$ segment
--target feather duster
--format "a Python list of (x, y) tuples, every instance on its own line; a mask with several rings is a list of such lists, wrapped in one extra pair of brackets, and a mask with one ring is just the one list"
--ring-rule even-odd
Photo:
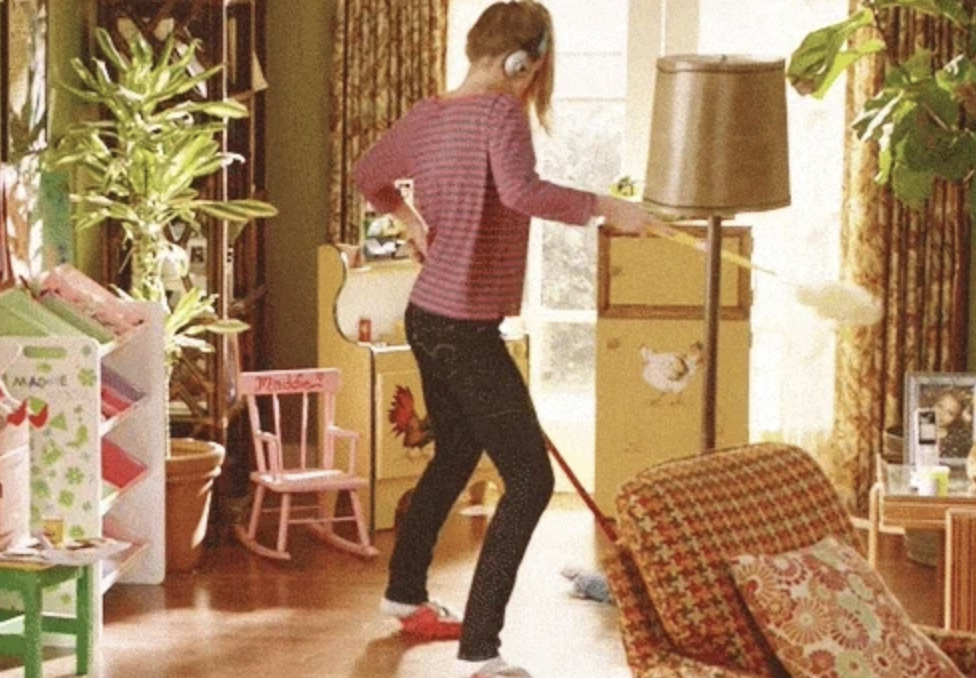
[[(851, 282), (827, 282), (814, 285), (806, 285), (786, 280), (772, 270), (755, 264), (745, 257), (729, 251), (723, 250), (721, 254), (722, 259), (741, 267), (768, 275), (786, 286), (793, 288), (796, 300), (801, 304), (809, 307), (821, 317), (842, 326), (868, 326), (879, 322), (883, 314), (882, 306), (879, 300), (866, 289)], [(650, 231), (656, 235), (703, 252), (707, 250), (707, 243), (684, 232), (659, 230), (651, 227)]]

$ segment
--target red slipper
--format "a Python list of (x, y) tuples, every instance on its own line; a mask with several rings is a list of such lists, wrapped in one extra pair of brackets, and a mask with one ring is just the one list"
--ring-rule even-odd
[(408, 616), (400, 618), (402, 633), (413, 637), (431, 640), (457, 640), (461, 637), (462, 621), (445, 607), (434, 603), (426, 603)]

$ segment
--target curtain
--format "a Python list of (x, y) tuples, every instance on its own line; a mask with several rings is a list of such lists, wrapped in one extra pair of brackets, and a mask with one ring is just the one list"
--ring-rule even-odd
[(7, 206), (7, 192), (4, 166), (0, 163), (0, 290), (13, 285), (16, 281), (16, 277), (13, 271), (8, 241)]
[(331, 171), (327, 241), (355, 244), (360, 241), (363, 202), (351, 182), (351, 170), (360, 155), (416, 102), (444, 89), (447, 33), (448, 0), (337, 0), (330, 98), (331, 123), (330, 128)]
[[(961, 186), (940, 185), (924, 210), (910, 210), (894, 200), (889, 189), (874, 182), (878, 167), (876, 146), (860, 142), (851, 134), (847, 138), (842, 235), (842, 267), (846, 278), (867, 288), (883, 300), (885, 315), (881, 323), (872, 327), (843, 329), (838, 336), (834, 431), (829, 447), (821, 456), (827, 471), (850, 509), (863, 513), (875, 475), (874, 461), (882, 450), (885, 429), (902, 426), (905, 373), (911, 371), (942, 372), (966, 369), (967, 293), (970, 227)], [(899, 60), (923, 46), (934, 49), (938, 67), (954, 52), (950, 30), (943, 22), (909, 11), (898, 10), (886, 14), (886, 40), (892, 52), (887, 58)], [(887, 61), (881, 58), (859, 62), (848, 81), (847, 116), (850, 121), (882, 84)], [(852, 0), (852, 9), (860, 5)]]

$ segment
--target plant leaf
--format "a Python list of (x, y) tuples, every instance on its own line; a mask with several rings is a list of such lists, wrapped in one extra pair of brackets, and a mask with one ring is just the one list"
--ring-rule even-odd
[(268, 203), (255, 200), (235, 200), (226, 202), (204, 201), (198, 201), (198, 209), (203, 212), (215, 218), (223, 220), (243, 222), (253, 219), (269, 218), (277, 215), (277, 209)]
[(884, 46), (880, 40), (870, 40), (853, 50), (844, 50), (844, 46), (852, 36), (862, 29), (871, 26), (873, 22), (873, 13), (866, 8), (851, 15), (845, 20), (811, 32), (803, 40), (800, 45), (792, 54), (786, 72), (787, 79), (797, 92), (802, 95), (812, 95), (820, 99), (843, 70), (862, 57), (882, 50)]
[(187, 106), (188, 110), (195, 113), (201, 113), (208, 116), (225, 119), (240, 119), (247, 118), (249, 114), (248, 108), (239, 102), (232, 100), (225, 100), (213, 102), (195, 102)]
[(895, 162), (891, 174), (891, 186), (896, 197), (910, 207), (922, 208), (931, 194), (935, 176), (932, 171), (917, 171), (910, 169), (907, 165)]
[(130, 66), (129, 61), (119, 52), (108, 31), (100, 27), (96, 29), (96, 40), (101, 52), (115, 67), (121, 71), (129, 70)]
[(207, 323), (199, 326), (202, 331), (216, 334), (225, 335), (238, 334), (246, 331), (250, 329), (250, 325), (238, 319), (222, 319)]

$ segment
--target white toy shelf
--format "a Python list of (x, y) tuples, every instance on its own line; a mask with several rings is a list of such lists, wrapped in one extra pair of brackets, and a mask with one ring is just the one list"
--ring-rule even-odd
[[(167, 436), (166, 389), (162, 308), (149, 302), (124, 303), (128, 330), (111, 341), (82, 333), (57, 336), (10, 335), (3, 318), (0, 322), (0, 345), (0, 355), (16, 352), (18, 357), (0, 372), (0, 377), (10, 395), (24, 405), (16, 418), (28, 420), (30, 458), (29, 488), (20, 488), (29, 494), (30, 533), (40, 533), (49, 519), (62, 521), (66, 538), (110, 537), (133, 544), (129, 549), (98, 565), (102, 594), (115, 583), (160, 584), (165, 576), (165, 461)], [(70, 585), (46, 594), (45, 610), (66, 611), (72, 608), (74, 591)], [(98, 595), (93, 610), (97, 643), (102, 623), (102, 597)], [(0, 600), (0, 608), (16, 607), (17, 601)]]

